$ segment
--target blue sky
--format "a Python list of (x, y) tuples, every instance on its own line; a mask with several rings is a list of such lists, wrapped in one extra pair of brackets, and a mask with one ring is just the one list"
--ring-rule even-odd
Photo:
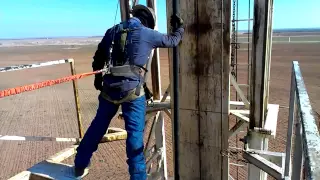
[[(90, 36), (103, 35), (106, 29), (113, 25), (116, 12), (117, 0), (55, 0), (1, 0), (0, 5), (0, 38), (19, 38), (42, 37), (71, 36)], [(275, 29), (284, 28), (307, 28), (320, 27), (319, 13), (320, 9), (320, 0), (274, 0), (274, 22), (273, 26)], [(166, 15), (165, 0), (157, 0), (159, 29), (160, 32), (166, 32)], [(239, 0), (239, 19), (248, 18), (248, 0)], [(239, 24), (239, 29), (247, 29), (247, 23), (243, 22)], [(118, 11), (116, 22), (120, 22), (120, 9)], [(144, 0), (140, 0), (141, 4), (145, 4)], [(251, 9), (253, 6), (253, 0), (251, 0)], [(251, 19), (252, 17), (252, 9), (251, 11)]]

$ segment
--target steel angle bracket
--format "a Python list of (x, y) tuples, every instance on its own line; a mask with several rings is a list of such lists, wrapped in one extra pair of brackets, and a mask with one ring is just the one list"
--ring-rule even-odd
[(264, 151), (251, 149), (249, 150), (245, 150), (243, 153), (243, 158), (247, 160), (249, 163), (254, 165), (271, 176), (278, 180), (283, 180), (284, 178), (284, 173), (285, 157), (285, 153), (274, 152), (268, 151)]

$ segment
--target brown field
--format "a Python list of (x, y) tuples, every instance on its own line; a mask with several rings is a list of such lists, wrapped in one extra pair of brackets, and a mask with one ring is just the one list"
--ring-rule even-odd
[[(72, 86), (71, 82), (42, 89), (0, 99), (0, 135), (50, 136), (55, 137), (78, 137)], [(287, 123), (291, 68), (291, 63), (294, 59), (299, 61), (302, 72), (314, 110), (320, 113), (320, 62), (320, 44), (273, 44), (270, 91), (270, 103), (281, 104), (277, 130), (277, 138), (271, 141), (269, 146), (270, 150), (283, 152), (285, 147)], [(79, 46), (81, 49), (64, 49), (68, 46), (36, 46), (34, 47), (20, 47), (0, 48), (0, 67), (18, 64), (25, 64), (67, 58), (75, 58), (77, 73), (90, 72), (92, 59), (96, 46)], [(30, 167), (40, 161), (71, 145), (71, 143), (43, 142), (5, 141), (0, 141), (0, 179), (4, 180)], [(99, 145), (98, 151), (94, 154), (91, 168), (89, 174), (85, 179), (128, 179), (125, 150), (125, 141), (118, 141)], [(0, 90), (49, 79), (53, 79), (71, 74), (69, 66), (65, 64), (55, 66), (11, 72), (1, 73), (0, 80)], [(86, 129), (94, 117), (97, 106), (97, 97), (98, 93), (93, 87), (93, 77), (88, 77), (79, 81), (79, 87), (82, 115)], [(167, 50), (161, 50), (161, 73), (162, 89), (165, 90), (169, 82)], [(172, 175), (171, 124), (167, 117), (166, 123), (167, 155), (169, 175)], [(236, 169), (232, 167), (232, 174), (235, 179), (245, 179), (245, 168), (239, 168), (239, 173), (236, 173)], [(240, 62), (245, 62), (247, 57), (247, 51), (241, 50), (238, 55)], [(239, 83), (244, 83), (246, 73), (239, 66)], [(115, 118), (110, 126), (123, 128), (123, 122)], [(230, 142), (230, 146), (235, 146), (234, 137)], [(72, 157), (65, 162), (72, 164)], [(230, 124), (235, 123), (231, 117)]]

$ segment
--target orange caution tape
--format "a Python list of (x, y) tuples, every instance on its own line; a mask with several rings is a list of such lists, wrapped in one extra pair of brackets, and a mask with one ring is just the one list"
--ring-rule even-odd
[(35, 90), (49, 86), (53, 86), (54, 85), (59, 84), (77, 79), (79, 79), (95, 74), (102, 73), (103, 71), (104, 70), (99, 70), (97, 71), (86, 73), (75, 75), (65, 77), (54, 80), (48, 80), (41, 82), (32, 84), (8, 89), (0, 91), (0, 98), (1, 98), (18, 94), (29, 91)]

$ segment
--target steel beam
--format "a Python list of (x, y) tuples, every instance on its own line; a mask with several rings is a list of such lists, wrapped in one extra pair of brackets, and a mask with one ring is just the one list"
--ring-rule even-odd
[[(264, 128), (265, 121), (267, 113), (268, 102), (269, 76), (270, 65), (271, 55), (271, 51), (272, 21), (272, 16), (273, 0), (254, 0), (254, 13), (252, 47), (252, 66), (251, 77), (250, 100), (250, 118), (249, 129), (253, 130), (256, 128)], [(249, 143), (249, 148), (251, 149), (268, 150), (268, 139), (256, 133), (250, 132), (248, 137)], [(249, 180), (256, 180), (258, 179), (263, 180), (267, 180), (267, 174), (265, 173), (255, 166), (249, 164)]]
[[(244, 151), (246, 152), (243, 153), (243, 157), (252, 164), (258, 168), (262, 170), (278, 180), (281, 180), (283, 176), (283, 172), (282, 168), (264, 158), (257, 154)], [(255, 179), (258, 179), (260, 177), (255, 177)]]
[(126, 20), (130, 18), (130, 9), (129, 0), (119, 0), (120, 2), (121, 19), (121, 21), (122, 21)]
[(268, 102), (268, 98), (267, 89), (269, 86), (269, 75), (268, 71), (270, 63), (270, 55), (268, 50), (270, 45), (270, 41), (271, 37), (269, 32), (271, 27), (271, 20), (269, 20), (271, 15), (271, 10), (273, 6), (273, 0), (255, 0), (254, 5), (254, 17), (253, 36), (252, 59), (253, 57), (252, 67), (253, 65), (251, 77), (252, 81), (252, 86), (250, 102), (251, 106), (250, 108), (251, 112), (250, 125), (250, 129), (253, 129), (255, 127), (263, 127), (266, 115)]

